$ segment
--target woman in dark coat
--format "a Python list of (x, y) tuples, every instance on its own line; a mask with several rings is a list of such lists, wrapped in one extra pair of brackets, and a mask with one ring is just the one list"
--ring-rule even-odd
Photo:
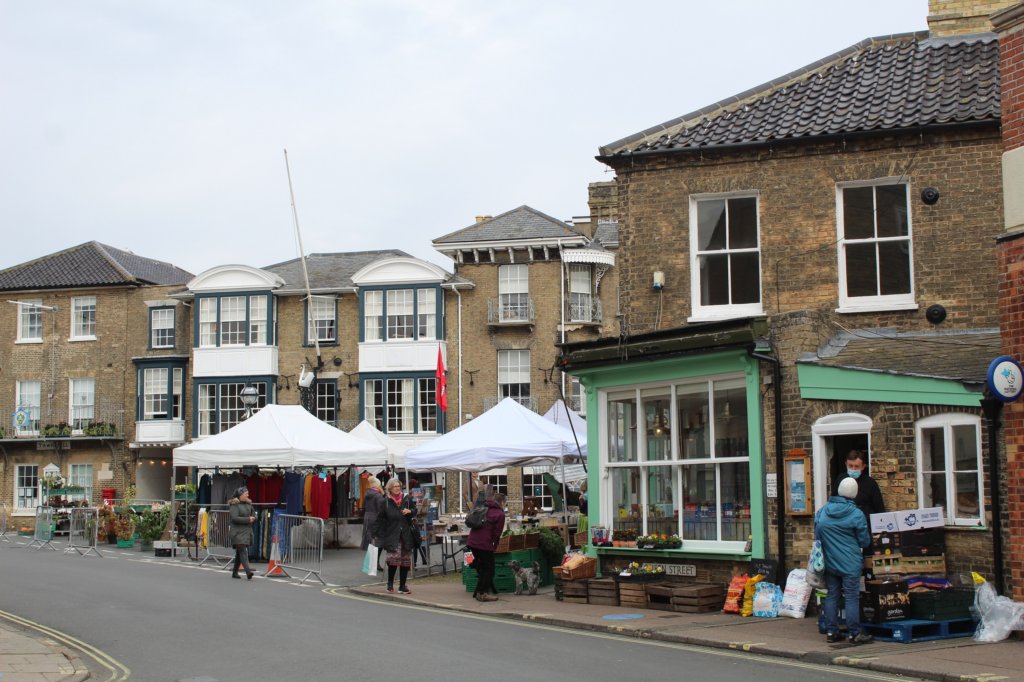
[(363, 533), (360, 548), (364, 552), (373, 541), (373, 528), (379, 514), (385, 503), (384, 494), (382, 490), (380, 481), (375, 477), (371, 476), (368, 480), (369, 486), (364, 496), (363, 505)]
[(495, 493), (492, 498), (486, 500), (487, 512), (487, 522), (483, 527), (470, 530), (466, 545), (473, 553), (473, 564), (478, 576), (477, 586), (473, 596), (481, 602), (498, 600), (493, 582), (495, 567), (495, 551), (504, 529), (505, 519), (503, 508), (506, 498), (503, 493)]
[(373, 530), (373, 535), (379, 548), (386, 553), (386, 562), (388, 569), (388, 577), (387, 588), (388, 592), (394, 592), (394, 579), (397, 571), (400, 579), (398, 592), (402, 594), (412, 594), (407, 585), (407, 580), (411, 565), (411, 554), (413, 547), (413, 529), (412, 524), (416, 511), (416, 505), (411, 496), (403, 495), (401, 481), (396, 477), (388, 480), (385, 488), (386, 492), (384, 504), (377, 517)]
[(240, 566), (244, 566), (247, 578), (251, 580), (254, 574), (250, 567), (248, 557), (248, 548), (253, 538), (252, 525), (255, 519), (248, 489), (243, 486), (236, 490), (233, 497), (229, 502), (230, 510), (230, 529), (229, 542), (235, 549), (232, 578), (240, 579), (238, 571)]

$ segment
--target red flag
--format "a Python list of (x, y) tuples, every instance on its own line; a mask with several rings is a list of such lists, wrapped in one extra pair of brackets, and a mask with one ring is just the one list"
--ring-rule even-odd
[(446, 412), (448, 404), (446, 386), (445, 368), (440, 344), (439, 344), (436, 373), (436, 397), (437, 403), (442, 412)]

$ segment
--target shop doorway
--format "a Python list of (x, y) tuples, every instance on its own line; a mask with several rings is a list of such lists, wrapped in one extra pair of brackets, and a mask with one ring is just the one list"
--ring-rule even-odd
[(822, 508), (845, 471), (845, 457), (852, 448), (864, 451), (866, 458), (869, 458), (872, 422), (869, 417), (856, 413), (842, 413), (822, 417), (812, 425), (813, 454), (812, 459), (814, 486), (814, 509)]

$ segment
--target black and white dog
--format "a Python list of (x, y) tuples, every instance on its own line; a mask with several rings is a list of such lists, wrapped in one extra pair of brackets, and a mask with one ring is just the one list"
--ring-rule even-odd
[(531, 596), (536, 594), (540, 583), (540, 564), (534, 560), (532, 568), (523, 568), (519, 562), (514, 560), (509, 562), (509, 567), (512, 569), (515, 576), (515, 594), (520, 596), (525, 588)]

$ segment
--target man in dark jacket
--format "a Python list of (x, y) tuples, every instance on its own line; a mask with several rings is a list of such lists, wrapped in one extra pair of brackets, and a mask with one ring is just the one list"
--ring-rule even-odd
[(868, 474), (864, 454), (858, 450), (852, 450), (847, 454), (846, 467), (846, 476), (838, 479), (834, 484), (833, 495), (838, 494), (838, 484), (847, 478), (852, 478), (857, 482), (858, 491), (854, 501), (856, 505), (863, 513), (870, 529), (870, 515), (886, 512), (885, 505), (877, 482)]
[(493, 579), (495, 570), (495, 551), (504, 529), (505, 521), (504, 507), (506, 496), (502, 493), (496, 493), (484, 502), (487, 508), (487, 519), (484, 526), (470, 530), (466, 545), (473, 553), (473, 568), (477, 571), (478, 581), (473, 597), (482, 602), (497, 600)]
[(860, 632), (859, 615), (860, 582), (863, 566), (862, 549), (870, 545), (870, 537), (866, 520), (853, 501), (858, 491), (858, 482), (852, 478), (846, 478), (839, 483), (838, 496), (834, 496), (815, 514), (815, 536), (821, 543), (825, 561), (825, 574), (828, 591), (825, 606), (826, 640), (831, 644), (840, 640), (838, 624), (838, 600), (841, 592), (845, 602), (845, 618), (848, 630), (847, 639), (852, 644), (860, 644), (872, 641), (872, 636)]

